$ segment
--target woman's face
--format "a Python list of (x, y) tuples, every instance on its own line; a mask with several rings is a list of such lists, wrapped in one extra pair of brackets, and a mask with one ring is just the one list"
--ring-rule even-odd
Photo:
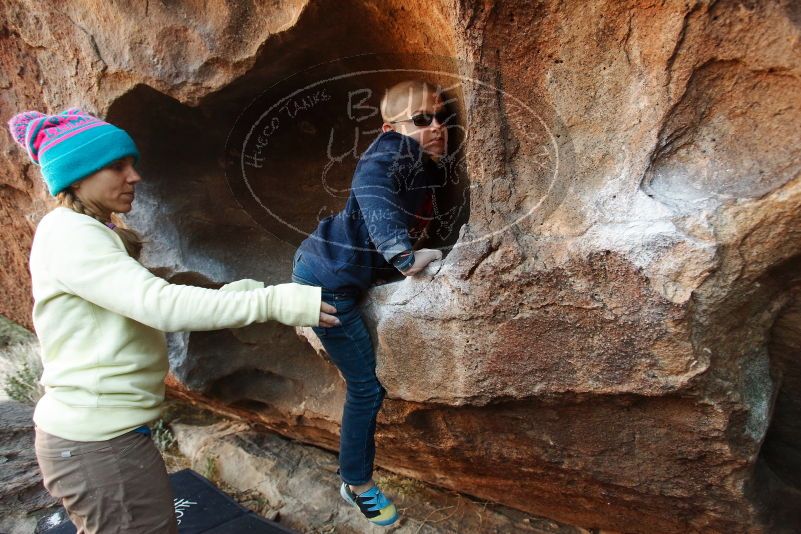
[(73, 190), (81, 202), (97, 213), (108, 217), (112, 213), (128, 213), (132, 208), (135, 184), (140, 181), (141, 177), (133, 166), (134, 159), (131, 155), (116, 161), (72, 185)]

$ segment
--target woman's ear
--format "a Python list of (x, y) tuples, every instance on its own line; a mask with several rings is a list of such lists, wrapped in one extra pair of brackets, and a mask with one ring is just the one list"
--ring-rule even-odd
[(382, 126), (382, 132), (386, 132), (391, 130), (395, 130), (395, 128), (390, 124), (385, 122)]
[(72, 190), (73, 192), (79, 189), (82, 182), (86, 180), (87, 177), (84, 177), (79, 180), (69, 185), (68, 188)]

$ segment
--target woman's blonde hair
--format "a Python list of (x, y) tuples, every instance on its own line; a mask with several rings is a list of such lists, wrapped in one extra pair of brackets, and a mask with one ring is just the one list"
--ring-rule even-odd
[[(126, 227), (118, 215), (111, 213), (111, 221), (114, 226), (113, 231), (121, 238), (126, 250), (131, 257), (138, 259), (142, 248), (142, 240), (138, 233)], [(71, 188), (67, 188), (58, 193), (55, 198), (55, 204), (92, 217), (104, 224), (108, 223), (83, 204)]]

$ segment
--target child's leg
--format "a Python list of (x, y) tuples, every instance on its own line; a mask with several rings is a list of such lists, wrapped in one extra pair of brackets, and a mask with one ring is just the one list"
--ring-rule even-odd
[[(348, 485), (357, 486), (371, 481), (375, 451), (374, 437), (377, 415), (385, 393), (375, 374), (375, 355), (371, 338), (357, 306), (357, 297), (322, 288), (322, 300), (336, 307), (341, 326), (327, 328), (313, 328), (330, 358), (340, 371), (346, 382), (346, 397), (341, 423), (340, 448), (340, 476)], [(293, 260), (292, 282), (319, 286), (319, 282), (303, 261), (297, 251)]]
[[(356, 298), (322, 289), (322, 300), (335, 306), (341, 325), (329, 328), (313, 328), (329, 356), (341, 372), (346, 382), (346, 399), (342, 418), (340, 442), (340, 475), (343, 481), (339, 492), (345, 500), (355, 507), (372, 523), (384, 526), (394, 523), (398, 518), (396, 507), (377, 486), (371, 484), (375, 451), (374, 437), (377, 415), (386, 392), (375, 376), (375, 355), (371, 338), (356, 304)], [(293, 263), (293, 282), (317, 286), (314, 274), (304, 267), (297, 254)], [(354, 492), (348, 487), (371, 486), (359, 488), (359, 492)]]
[(377, 413), (380, 409), (385, 393), (375, 374), (376, 361), (372, 341), (363, 319), (356, 305), (356, 299), (337, 296), (324, 290), (322, 299), (336, 307), (341, 326), (329, 328), (314, 328), (324, 348), (346, 381), (346, 399), (342, 418), (340, 442), (340, 473), (342, 480), (353, 486), (364, 484), (372, 479), (375, 448), (374, 437)]

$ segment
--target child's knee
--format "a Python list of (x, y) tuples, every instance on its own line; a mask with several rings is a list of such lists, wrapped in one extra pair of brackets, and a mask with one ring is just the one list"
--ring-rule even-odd
[(349, 382), (347, 385), (348, 393), (353, 396), (362, 399), (373, 399), (380, 402), (384, 398), (386, 391), (376, 378), (375, 380), (369, 381)]

